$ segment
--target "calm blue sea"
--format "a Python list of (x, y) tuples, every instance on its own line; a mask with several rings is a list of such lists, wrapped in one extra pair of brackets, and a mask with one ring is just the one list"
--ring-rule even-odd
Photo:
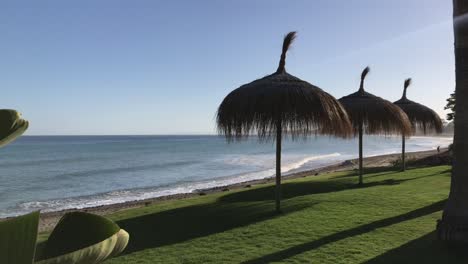
[[(0, 217), (16, 215), (39, 209), (49, 211), (96, 206), (173, 194), (192, 192), (197, 189), (206, 188), (274, 176), (275, 147), (273, 143), (258, 143), (255, 137), (241, 143), (227, 143), (222, 137), (212, 136), (24, 136), (12, 144), (0, 149)], [(340, 140), (333, 138), (317, 136), (304, 141), (292, 142), (286, 139), (283, 148), (283, 158), (282, 171), (286, 174), (322, 166), (357, 157), (357, 140)], [(365, 136), (364, 151), (366, 156), (400, 152), (400, 139), (396, 137), (383, 137)], [(448, 146), (452, 138), (414, 137), (407, 141), (407, 151), (431, 150), (439, 146)]]

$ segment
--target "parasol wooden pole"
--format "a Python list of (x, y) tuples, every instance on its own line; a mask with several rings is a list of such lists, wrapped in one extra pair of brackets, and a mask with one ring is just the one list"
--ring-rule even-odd
[(276, 212), (281, 212), (280, 206), (281, 196), (281, 150), (282, 136), (282, 132), (281, 119), (277, 122), (277, 126), (276, 145), (276, 191), (275, 195), (276, 201)]
[(405, 160), (405, 136), (403, 133), (402, 138), (402, 158), (401, 156), (402, 162), (402, 171), (405, 171), (406, 167)]
[(362, 185), (363, 183), (363, 125), (362, 121), (360, 121), (359, 126), (359, 185)]

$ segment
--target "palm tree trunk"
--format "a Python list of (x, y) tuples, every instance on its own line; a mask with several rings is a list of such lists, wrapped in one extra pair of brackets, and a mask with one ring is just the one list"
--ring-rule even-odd
[(402, 135), (402, 158), (401, 156), (402, 162), (402, 171), (404, 172), (406, 169), (405, 152), (405, 135)]
[(276, 212), (281, 212), (280, 206), (281, 196), (281, 153), (282, 133), (282, 129), (281, 122), (280, 120), (277, 124), (276, 146), (276, 190), (275, 194), (276, 202)]
[(449, 198), (445, 206), (442, 218), (437, 225), (438, 237), (443, 240), (468, 242), (468, 25), (467, 21), (468, 13), (468, 1), (464, 0), (453, 0), (454, 8), (454, 23), (455, 57), (456, 91), (455, 93), (456, 105), (453, 150), (454, 157), (452, 170), (451, 183)]
[(359, 136), (359, 185), (362, 185), (363, 183), (363, 124), (361, 120), (359, 126), (359, 132), (358, 130)]

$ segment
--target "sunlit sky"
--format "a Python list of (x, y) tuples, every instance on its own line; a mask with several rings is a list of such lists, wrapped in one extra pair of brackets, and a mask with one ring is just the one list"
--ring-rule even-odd
[(283, 37), (289, 31), (298, 30), (298, 36), (289, 53), (286, 65), (288, 72), (316, 85), (338, 98), (357, 90), (361, 71), (367, 64), (372, 68), (367, 80), (366, 90), (394, 102), (401, 97), (404, 78), (413, 77), (413, 84), (408, 91), (408, 97), (432, 108), (445, 118), (444, 101), (454, 89), (454, 68), (452, 14), (452, 0), (398, 0), (386, 1), (364, 0), (322, 0), (286, 1), (282, 0), (204, 1), (122, 1), (116, 0), (82, 1), (0, 1), (0, 68), (1, 108), (18, 109), (30, 123), (29, 135), (110, 134), (216, 134), (214, 115), (219, 104), (230, 91), (245, 83), (276, 71)]

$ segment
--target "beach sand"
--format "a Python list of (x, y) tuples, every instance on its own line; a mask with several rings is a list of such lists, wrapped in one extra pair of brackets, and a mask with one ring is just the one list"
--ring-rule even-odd
[[(213, 193), (221, 192), (250, 187), (254, 185), (274, 182), (274, 177), (263, 179), (206, 189), (198, 190), (192, 193), (186, 193), (134, 201), (81, 209), (71, 209), (60, 211), (42, 213), (40, 219), (39, 232), (47, 232), (52, 230), (60, 218), (66, 213), (72, 211), (83, 211), (101, 215), (107, 215), (115, 212), (132, 208), (143, 207), (153, 203), (157, 203), (162, 201), (180, 199)], [(285, 175), (281, 178), (286, 179), (291, 179), (303, 177), (312, 177), (321, 174), (357, 169), (358, 160), (354, 159), (311, 170)], [(436, 150), (416, 152), (407, 153), (406, 157), (408, 161), (418, 165), (438, 165), (433, 163), (439, 162), (440, 156), (447, 155), (446, 149), (442, 149), (440, 155)], [(395, 161), (400, 158), (401, 154), (390, 154), (370, 157), (365, 158), (363, 162), (365, 167), (377, 167), (392, 166)]]

